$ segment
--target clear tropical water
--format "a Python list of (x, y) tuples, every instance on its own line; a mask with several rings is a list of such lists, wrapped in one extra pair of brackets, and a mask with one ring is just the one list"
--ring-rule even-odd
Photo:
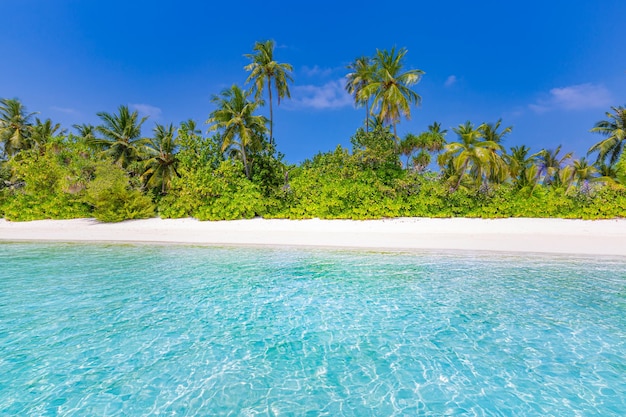
[(465, 254), (421, 254), (175, 246), (0, 244), (0, 415), (38, 416), (157, 415), (196, 416), (219, 415), (326, 415), (330, 416), (453, 415), (575, 415), (622, 416), (626, 414), (626, 260), (536, 256), (526, 257)]

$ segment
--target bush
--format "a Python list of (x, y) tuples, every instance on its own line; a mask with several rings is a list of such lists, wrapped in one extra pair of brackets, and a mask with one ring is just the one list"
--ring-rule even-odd
[(95, 177), (87, 186), (84, 201), (93, 208), (92, 214), (97, 220), (105, 222), (117, 222), (129, 219), (136, 219), (153, 217), (155, 213), (155, 208), (150, 198), (131, 186), (129, 178), (125, 171), (117, 166), (102, 161), (96, 168)]
[(265, 207), (263, 196), (258, 186), (245, 177), (241, 163), (237, 161), (223, 161), (216, 170), (206, 167), (190, 172), (173, 181), (170, 193), (159, 202), (159, 213), (161, 217), (169, 218), (194, 217), (200, 220), (228, 220), (244, 218), (250, 218), (263, 214)]

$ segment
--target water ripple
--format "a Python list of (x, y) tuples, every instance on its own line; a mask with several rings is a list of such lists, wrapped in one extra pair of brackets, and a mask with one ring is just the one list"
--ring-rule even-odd
[(142, 415), (202, 416), (209, 415), (277, 416), (281, 415), (374, 416), (429, 415), (585, 415), (622, 416), (626, 411), (626, 264), (620, 259), (497, 256), (468, 254), (423, 254), (119, 245), (0, 244), (0, 414), (29, 416)]

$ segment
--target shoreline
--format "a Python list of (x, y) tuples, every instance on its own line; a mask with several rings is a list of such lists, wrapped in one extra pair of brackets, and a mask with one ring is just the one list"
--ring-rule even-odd
[(331, 220), (309, 219), (305, 220), (261, 219), (222, 221), (198, 221), (194, 219), (154, 219), (132, 220), (116, 223), (102, 223), (93, 219), (45, 220), (26, 222), (10, 222), (0, 218), (0, 242), (89, 242), (224, 245), (229, 246), (276, 246), (395, 250), (487, 251), (491, 252), (626, 256), (626, 219), (588, 220), (518, 218), (494, 219), (456, 218), (400, 218), (376, 220)]

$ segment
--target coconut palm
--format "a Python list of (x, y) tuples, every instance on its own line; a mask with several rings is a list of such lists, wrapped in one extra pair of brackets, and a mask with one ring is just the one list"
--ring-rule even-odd
[(77, 131), (79, 137), (83, 142), (88, 143), (96, 141), (96, 129), (93, 125), (89, 124), (75, 124), (71, 126)]
[(172, 179), (179, 176), (177, 169), (178, 160), (176, 156), (178, 143), (175, 134), (175, 127), (171, 124), (166, 127), (160, 124), (156, 124), (153, 137), (149, 139), (145, 147), (146, 152), (149, 157), (145, 162), (145, 170), (142, 177), (147, 187), (152, 188), (160, 187), (161, 194), (166, 194), (170, 186)]
[(128, 106), (121, 105), (118, 110), (118, 114), (112, 114), (104, 112), (96, 113), (103, 120), (103, 125), (97, 126), (95, 130), (104, 137), (95, 141), (96, 145), (102, 146), (105, 150), (105, 154), (111, 157), (115, 163), (124, 168), (128, 167), (141, 159), (141, 152), (144, 146), (147, 142), (147, 139), (141, 137), (141, 126), (147, 119), (147, 117), (139, 118), (137, 111), (130, 112)]
[(249, 99), (251, 92), (242, 90), (239, 86), (234, 85), (228, 89), (223, 90), (221, 94), (212, 97), (212, 101), (217, 107), (210, 115), (206, 122), (209, 126), (209, 131), (221, 131), (222, 139), (222, 152), (226, 152), (229, 148), (233, 147), (242, 159), (246, 176), (251, 177), (250, 165), (248, 159), (248, 153), (250, 149), (258, 148), (266, 130), (267, 118), (254, 114), (259, 105), (263, 105), (261, 101), (253, 101)]
[(270, 144), (274, 145), (273, 132), (272, 83), (277, 94), (277, 105), (279, 105), (281, 98), (290, 97), (288, 82), (294, 82), (291, 74), (293, 67), (289, 64), (283, 63), (279, 63), (274, 60), (273, 53), (275, 46), (274, 41), (268, 40), (263, 42), (256, 42), (254, 48), (255, 54), (246, 54), (245, 57), (250, 59), (252, 62), (243, 68), (250, 73), (246, 82), (252, 82), (256, 100), (260, 98), (265, 87), (268, 92), (270, 117), (269, 122)]
[(364, 105), (366, 110), (366, 132), (369, 132), (369, 127), (370, 123), (369, 116), (370, 113), (369, 108), (370, 97), (363, 94), (362, 90), (372, 82), (375, 72), (375, 68), (372, 62), (371, 58), (363, 56), (355, 59), (354, 62), (350, 63), (347, 67), (351, 72), (346, 75), (346, 91), (354, 97), (355, 103), (357, 106)]
[(516, 188), (520, 189), (529, 186), (533, 187), (537, 184), (538, 176), (538, 168), (535, 163), (536, 159), (536, 155), (529, 155), (530, 150), (527, 146), (523, 145), (521, 146), (515, 146), (511, 148), (511, 154), (504, 154), (504, 158), (507, 163), (510, 176)]
[(485, 126), (481, 125), (477, 129), (469, 121), (452, 130), (458, 135), (459, 141), (446, 144), (444, 148), (444, 153), (439, 156), (439, 164), (443, 167), (447, 166), (453, 169), (453, 174), (450, 179), (452, 183), (451, 192), (456, 191), (461, 185), (464, 178), (470, 176), (477, 185), (494, 179), (503, 180), (507, 174), (506, 164), (501, 155), (503, 148), (499, 143), (485, 140), (482, 136), (481, 129)]
[(391, 51), (383, 50), (378, 50), (373, 60), (375, 71), (373, 80), (361, 90), (357, 98), (363, 100), (372, 99), (372, 111), (376, 110), (380, 119), (393, 126), (394, 136), (398, 142), (396, 126), (402, 116), (409, 120), (411, 115), (411, 105), (420, 105), (421, 97), (410, 88), (419, 81), (424, 72), (418, 69), (403, 71), (403, 60), (407, 52), (405, 48), (398, 50), (392, 47)]
[(541, 150), (537, 155), (538, 175), (543, 178), (543, 183), (546, 185), (550, 185), (559, 186), (563, 185), (561, 171), (566, 162), (572, 157), (573, 153), (569, 152), (561, 157), (559, 154), (562, 146), (560, 145), (555, 149)]
[(589, 131), (601, 134), (607, 138), (592, 146), (587, 153), (598, 152), (597, 161), (604, 161), (608, 158), (608, 164), (613, 165), (618, 161), (623, 149), (626, 138), (626, 107), (611, 107), (614, 113), (606, 112), (607, 120), (600, 121)]
[(29, 148), (30, 144), (29, 142), (32, 131), (32, 118), (36, 113), (28, 113), (24, 105), (17, 99), (0, 99), (0, 142), (3, 147), (3, 153), (7, 156), (12, 156), (21, 150)]
[(500, 118), (496, 123), (483, 124), (481, 127), (481, 134), (485, 140), (490, 141), (497, 143), (501, 143), (506, 135), (512, 132), (512, 126), (507, 127), (499, 131), (502, 121)]
[(588, 162), (585, 157), (581, 157), (580, 159), (574, 160), (571, 166), (572, 168), (572, 175), (573, 179), (576, 184), (581, 185), (585, 184), (594, 179), (597, 175), (599, 171), (596, 167)]
[(66, 129), (61, 129), (61, 125), (59, 123), (53, 124), (51, 120), (49, 119), (42, 121), (37, 117), (35, 123), (31, 129), (31, 135), (29, 139), (31, 149), (32, 148), (39, 149), (41, 152), (44, 148), (46, 143), (53, 137), (57, 135), (66, 135)]

